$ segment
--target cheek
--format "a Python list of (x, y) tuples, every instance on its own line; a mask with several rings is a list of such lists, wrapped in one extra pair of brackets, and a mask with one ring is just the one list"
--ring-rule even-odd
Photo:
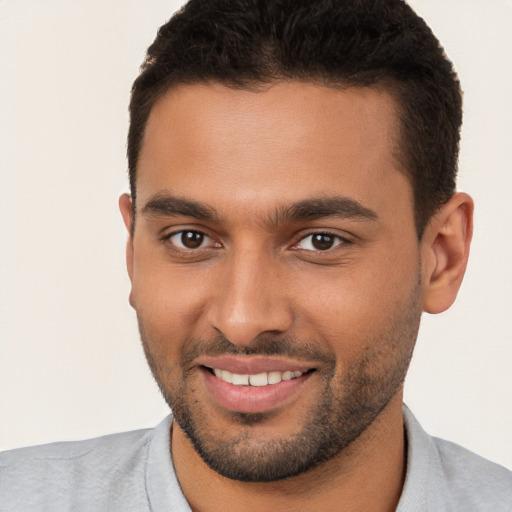
[(327, 272), (317, 272), (313, 279), (301, 279), (301, 289), (296, 292), (301, 298), (302, 317), (313, 329), (312, 334), (324, 339), (336, 351), (349, 358), (366, 350), (371, 352), (381, 336), (390, 329), (393, 323), (409, 309), (411, 299), (417, 292), (419, 270), (416, 253), (411, 250), (409, 254), (385, 256), (378, 259), (368, 259), (349, 268), (331, 269)]
[(160, 262), (153, 259), (143, 257), (138, 259), (132, 278), (132, 290), (133, 306), (146, 335), (148, 343), (178, 347), (184, 338), (199, 335), (192, 327), (204, 313), (204, 305), (206, 301), (206, 291), (198, 281), (200, 276), (192, 275), (183, 265), (178, 268), (165, 262)]

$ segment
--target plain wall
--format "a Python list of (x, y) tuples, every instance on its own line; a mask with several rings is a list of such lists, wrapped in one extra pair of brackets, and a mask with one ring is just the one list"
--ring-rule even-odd
[[(2, 449), (57, 440), (76, 439), (155, 425), (168, 411), (147, 368), (140, 345), (135, 317), (127, 302), (129, 284), (124, 265), (125, 232), (117, 208), (117, 196), (127, 189), (125, 150), (129, 90), (150, 41), (180, 2), (157, 0), (136, 1), (120, 0), (0, 0), (0, 445)], [(512, 211), (509, 203), (512, 196), (512, 46), (511, 42), (512, 6), (511, 0), (416, 0), (410, 2), (432, 27), (458, 70), (465, 93), (465, 122), (462, 135), (459, 188), (472, 194), (476, 203), (475, 237), (467, 276), (455, 306), (445, 315), (425, 316), (406, 387), (406, 401), (429, 432), (455, 441), (512, 468)]]

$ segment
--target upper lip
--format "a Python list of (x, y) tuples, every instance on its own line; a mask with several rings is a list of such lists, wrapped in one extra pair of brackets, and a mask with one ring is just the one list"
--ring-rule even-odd
[(304, 361), (271, 357), (251, 356), (235, 356), (225, 355), (223, 356), (206, 356), (198, 358), (195, 362), (199, 365), (228, 371), (232, 373), (246, 375), (244, 374), (252, 375), (267, 372), (278, 371), (282, 372), (289, 371), (297, 371), (306, 372), (309, 370), (314, 369), (315, 365)]

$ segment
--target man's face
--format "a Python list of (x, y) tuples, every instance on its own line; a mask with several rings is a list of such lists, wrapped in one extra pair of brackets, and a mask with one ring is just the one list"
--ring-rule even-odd
[(395, 160), (397, 122), (394, 103), (387, 93), (355, 87), (344, 91), (306, 83), (279, 83), (258, 92), (232, 89), (218, 84), (180, 86), (169, 91), (154, 107), (148, 122), (138, 167), (135, 235), (129, 247), (129, 270), (133, 285), (131, 301), (136, 310), (145, 351), (155, 377), (173, 412), (177, 423), (209, 466), (229, 478), (251, 481), (271, 481), (299, 474), (334, 456), (360, 436), (389, 403), (401, 404), (401, 385), (411, 357), (421, 314), (420, 250), (414, 225), (412, 189)]

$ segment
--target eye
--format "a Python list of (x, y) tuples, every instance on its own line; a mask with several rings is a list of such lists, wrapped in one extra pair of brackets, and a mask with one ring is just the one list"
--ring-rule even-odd
[(188, 230), (184, 230), (172, 234), (165, 238), (180, 249), (188, 250), (192, 250), (215, 246), (218, 246), (210, 237), (200, 231)]
[(295, 247), (299, 249), (311, 251), (326, 251), (332, 249), (341, 244), (345, 242), (345, 240), (339, 236), (328, 233), (314, 233), (304, 237), (300, 241)]

